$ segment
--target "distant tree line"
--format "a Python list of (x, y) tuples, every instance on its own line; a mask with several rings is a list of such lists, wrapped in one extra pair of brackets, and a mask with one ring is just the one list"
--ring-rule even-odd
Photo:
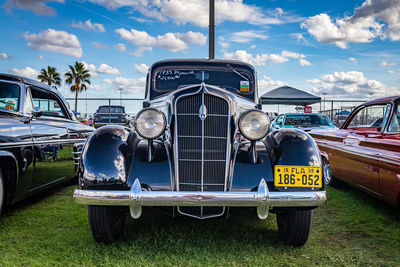
[[(76, 62), (73, 66), (69, 64), (69, 70), (64, 74), (65, 78), (65, 84), (71, 85), (70, 90), (75, 93), (75, 110), (77, 113), (78, 94), (84, 90), (87, 90), (89, 84), (91, 84), (90, 79), (91, 75), (88, 69), (87, 70), (82, 62)], [(57, 71), (55, 67), (47, 66), (47, 69), (43, 68), (37, 78), (42, 82), (47, 83), (49, 86), (56, 85), (60, 86), (62, 81), (61, 76)]]

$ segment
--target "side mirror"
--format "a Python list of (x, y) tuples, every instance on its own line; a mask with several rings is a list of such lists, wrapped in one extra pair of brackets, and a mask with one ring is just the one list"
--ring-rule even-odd
[(43, 112), (40, 107), (34, 107), (32, 112), (32, 116), (37, 118), (42, 116)]
[(336, 122), (333, 122), (333, 125), (336, 126), (337, 125)]

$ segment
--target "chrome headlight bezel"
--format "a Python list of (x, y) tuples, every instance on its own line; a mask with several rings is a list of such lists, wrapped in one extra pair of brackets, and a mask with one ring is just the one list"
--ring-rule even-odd
[[(268, 115), (262, 111), (257, 109), (252, 109), (245, 112), (240, 116), (238, 124), (240, 132), (245, 138), (250, 140), (253, 141), (259, 140), (263, 138), (268, 134), (270, 127), (271, 123)], [(267, 126), (263, 127), (266, 128), (260, 134), (255, 136), (251, 136), (248, 130), (244, 129), (244, 125), (243, 124), (247, 118), (253, 114), (258, 112), (257, 116), (258, 115), (264, 116), (266, 120)]]
[[(149, 140), (155, 139), (159, 137), (165, 132), (166, 126), (167, 125), (165, 115), (160, 111), (154, 108), (145, 108), (140, 111), (137, 115), (134, 122), (135, 131), (142, 137)], [(158, 131), (151, 135), (146, 134), (141, 131), (141, 128), (140, 117), (145, 115), (148, 112), (154, 112), (161, 118), (163, 126)]]

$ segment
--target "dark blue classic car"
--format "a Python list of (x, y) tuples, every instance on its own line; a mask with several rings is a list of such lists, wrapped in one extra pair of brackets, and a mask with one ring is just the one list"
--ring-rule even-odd
[(276, 213), (280, 236), (285, 243), (291, 245), (303, 245), (307, 240), (311, 224), (312, 210), (326, 201), (319, 151), (313, 139), (306, 133), (297, 129), (284, 129), (268, 134), (270, 123), (268, 116), (259, 109), (256, 75), (253, 67), (240, 61), (216, 60), (197, 60), (171, 60), (159, 61), (152, 65), (147, 75), (146, 94), (142, 109), (137, 115), (135, 122), (135, 131), (121, 126), (105, 126), (98, 129), (90, 136), (83, 149), (79, 174), (79, 188), (74, 192), (75, 202), (88, 205), (88, 213), (91, 230), (96, 241), (106, 243), (115, 242), (123, 233), (125, 212), (129, 211), (131, 216), (136, 219), (142, 215), (142, 207), (167, 206), (172, 216), (181, 215), (202, 219), (227, 215), (230, 208), (256, 208), (259, 219), (266, 219), (270, 211)]
[(61, 182), (78, 176), (77, 175), (80, 151), (79, 147), (94, 129), (78, 122), (61, 94), (55, 89), (36, 81), (14, 75), (0, 74), (0, 214), (6, 207), (35, 193)]

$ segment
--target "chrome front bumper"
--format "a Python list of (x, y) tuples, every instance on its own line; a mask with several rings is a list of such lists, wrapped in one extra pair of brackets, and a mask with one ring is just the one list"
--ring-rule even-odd
[(191, 191), (142, 191), (140, 181), (136, 179), (130, 191), (81, 190), (77, 189), (74, 192), (74, 196), (75, 202), (79, 204), (92, 205), (129, 206), (131, 216), (136, 219), (140, 217), (142, 212), (142, 206), (215, 206), (238, 207), (257, 207), (257, 214), (260, 219), (266, 219), (270, 208), (273, 207), (310, 207), (321, 206), (327, 201), (326, 191), (287, 192), (269, 192), (265, 179), (261, 179), (257, 192), (213, 192)]

